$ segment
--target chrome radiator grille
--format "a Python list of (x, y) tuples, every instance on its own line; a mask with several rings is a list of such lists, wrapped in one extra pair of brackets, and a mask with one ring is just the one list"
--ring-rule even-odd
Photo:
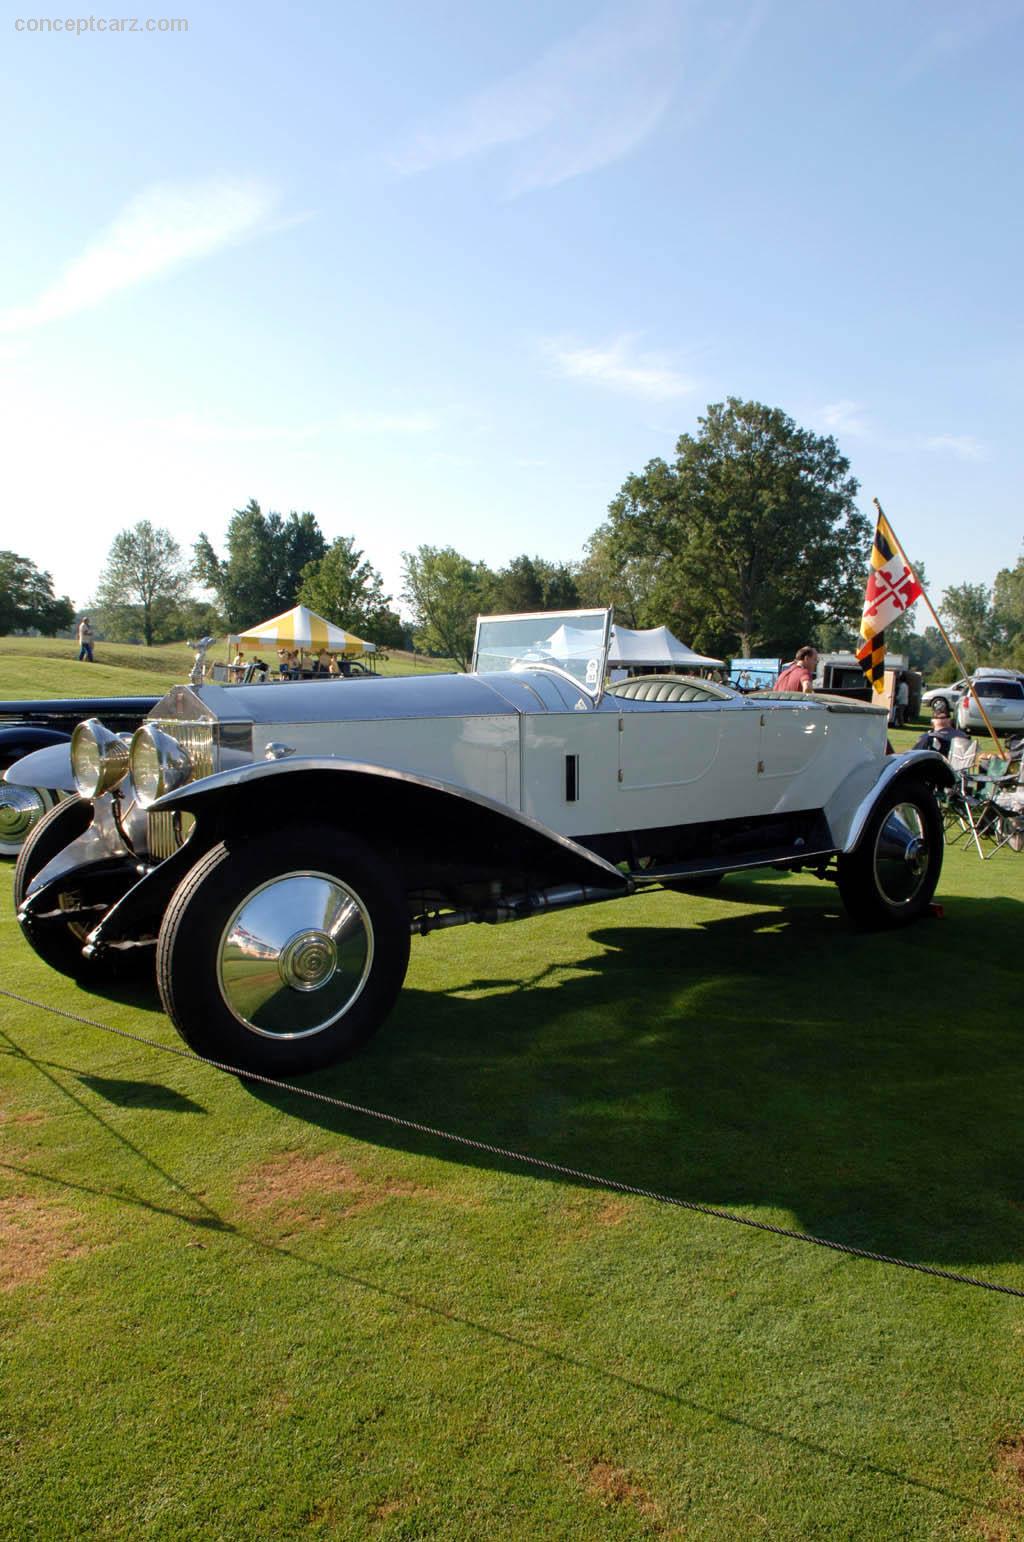
[(214, 774), (216, 768), (215, 725), (209, 722), (197, 722), (151, 719), (155, 727), (177, 741), (188, 753), (192, 767), (192, 781)]
[(151, 856), (161, 860), (170, 856), (184, 844), (194, 825), (194, 817), (190, 813), (167, 810), (161, 810), (148, 813), (148, 848)]

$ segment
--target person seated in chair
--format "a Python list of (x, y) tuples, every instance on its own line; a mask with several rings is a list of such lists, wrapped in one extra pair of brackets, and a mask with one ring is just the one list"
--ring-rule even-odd
[(934, 750), (948, 758), (952, 741), (957, 738), (966, 739), (971, 738), (964, 730), (956, 726), (947, 712), (938, 712), (932, 715), (931, 729), (920, 735), (911, 748), (915, 750)]

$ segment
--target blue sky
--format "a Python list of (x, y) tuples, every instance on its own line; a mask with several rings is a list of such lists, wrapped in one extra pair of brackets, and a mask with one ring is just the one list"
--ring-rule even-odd
[(497, 566), (520, 551), (576, 559), (627, 474), (672, 449), (709, 402), (733, 393), (782, 407), (803, 425), (834, 433), (861, 483), (864, 509), (877, 494), (911, 557), (925, 560), (935, 600), (948, 583), (990, 580), (1021, 553), (1021, 75), (1024, 3), (781, 3), (471, 4), (464, 0), (359, 6), (160, 3), (188, 32), (30, 32), (14, 22), (41, 15), (15, 0), (1, 25), (0, 131), (7, 149), (0, 257), (0, 389), (4, 544), (52, 571), (57, 589), (86, 605), (114, 534), (143, 517), (170, 528), (186, 549), (204, 529), (219, 548), (232, 510), (255, 496), (265, 508), (314, 510), (328, 538), (353, 534), (397, 597), (403, 548), (446, 543)]

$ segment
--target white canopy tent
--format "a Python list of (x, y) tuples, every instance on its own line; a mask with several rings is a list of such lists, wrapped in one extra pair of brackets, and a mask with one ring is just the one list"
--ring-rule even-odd
[(608, 668), (623, 669), (650, 667), (685, 673), (699, 669), (724, 668), (724, 660), (698, 654), (681, 642), (665, 626), (635, 630), (613, 624)]

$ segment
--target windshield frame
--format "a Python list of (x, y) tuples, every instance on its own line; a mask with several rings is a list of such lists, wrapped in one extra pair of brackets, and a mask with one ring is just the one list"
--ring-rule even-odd
[(519, 621), (534, 621), (545, 624), (548, 636), (562, 625), (571, 625), (575, 619), (603, 617), (603, 627), (599, 633), (595, 627), (595, 641), (600, 637), (600, 651), (597, 687), (590, 687), (568, 669), (555, 662), (530, 662), (512, 665), (505, 672), (509, 673), (536, 670), (553, 673), (568, 680), (597, 706), (606, 689), (608, 655), (611, 641), (612, 611), (611, 607), (594, 607), (583, 609), (489, 614), (477, 616), (472, 656), (469, 673), (479, 673), (479, 655), (482, 624), (492, 622)]

